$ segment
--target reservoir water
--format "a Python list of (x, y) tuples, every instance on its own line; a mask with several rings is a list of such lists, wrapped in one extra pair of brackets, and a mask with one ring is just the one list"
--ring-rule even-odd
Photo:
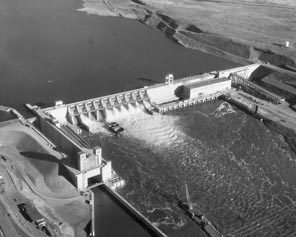
[(82, 0), (0, 0), (0, 76), (1, 80), (0, 95), (0, 104), (15, 107), (21, 111), (24, 103), (36, 103), (45, 106), (60, 98), (65, 102), (71, 102), (100, 96), (146, 85), (164, 80), (165, 74), (172, 72), (178, 77), (233, 67), (237, 65), (224, 59), (181, 47), (167, 39), (163, 33), (156, 31), (133, 20), (118, 18), (90, 15), (75, 10), (82, 7)]

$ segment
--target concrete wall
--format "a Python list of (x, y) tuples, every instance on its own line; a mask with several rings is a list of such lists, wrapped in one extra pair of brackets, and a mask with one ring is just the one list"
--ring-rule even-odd
[(91, 169), (99, 166), (100, 164), (100, 160), (99, 156), (97, 156), (92, 154), (90, 155), (86, 155), (78, 158), (79, 166), (79, 170), (82, 171), (90, 170)]
[(245, 78), (246, 79), (248, 79), (253, 72), (259, 67), (262, 65), (258, 64), (252, 64), (250, 65), (244, 66), (230, 69), (222, 71), (219, 71), (218, 76), (219, 77), (230, 77), (228, 76), (232, 73), (236, 73), (241, 76)]
[(150, 98), (151, 101), (157, 104), (161, 104), (170, 102), (176, 100), (180, 99), (180, 95), (178, 95), (178, 90), (183, 89), (183, 85), (190, 84), (196, 82), (202, 81), (203, 80), (212, 79), (216, 77), (216, 72), (212, 74), (206, 74), (195, 76), (185, 78), (176, 80), (171, 84), (161, 84), (152, 86), (147, 88), (147, 93)]
[[(74, 107), (78, 105), (78, 107), (85, 107), (86, 104), (87, 106), (87, 107), (100, 101), (107, 101), (109, 104), (109, 99), (113, 100), (116, 97), (123, 97), (126, 95), (130, 96), (135, 95), (140, 93), (141, 94), (145, 93), (145, 86), (144, 88), (136, 89), (122, 92), (105, 96), (100, 97), (76, 102), (67, 104), (65, 105), (49, 107), (42, 110), (45, 112), (48, 112), (59, 109), (59, 107), (63, 108), (63, 107), (67, 108), (68, 107)], [(62, 110), (61, 108), (60, 113)]]
[[(100, 167), (93, 169), (86, 172), (81, 173), (76, 175), (77, 183), (77, 188), (80, 190), (86, 189), (88, 186), (88, 179), (96, 176), (101, 175), (101, 167)], [(99, 179), (98, 182), (100, 181)]]
[(74, 168), (78, 169), (77, 153), (81, 150), (77, 147), (67, 138), (59, 131), (59, 129), (45, 119), (40, 119), (40, 128), (43, 133), (60, 148), (63, 152), (69, 156), (69, 159), (74, 159), (73, 165), (74, 163)]
[(57, 107), (53, 110), (47, 112), (49, 113), (54, 117), (61, 123), (62, 123), (62, 124), (67, 122), (66, 116), (67, 112), (67, 106), (63, 105), (61, 107)]
[(186, 86), (185, 85), (183, 90), (184, 94), (184, 97), (189, 98), (195, 98), (204, 95), (208, 95), (213, 94), (226, 89), (230, 89), (231, 87), (231, 80), (229, 80), (227, 81), (219, 82), (211, 84), (204, 86), (191, 88)]
[(148, 96), (149, 96), (152, 102), (159, 104), (165, 103), (173, 100), (177, 100), (178, 98), (175, 94), (176, 89), (181, 86), (182, 86), (182, 83), (173, 83), (175, 84), (164, 85), (157, 87), (149, 88), (147, 91)]
[(209, 73), (204, 74), (185, 78), (176, 80), (171, 84), (161, 84), (152, 86), (147, 88), (147, 93), (151, 100), (153, 102), (157, 104), (161, 104), (169, 102), (176, 100), (178, 100), (180, 96), (177, 96), (176, 93), (179, 88), (188, 84), (192, 84), (193, 83), (202, 81), (212, 79), (219, 77), (228, 77), (231, 73), (236, 72), (243, 72), (250, 71), (249, 74), (255, 70), (258, 66), (257, 63), (254, 67), (254, 65), (239, 67), (227, 70), (221, 71), (220, 72), (216, 71)]
[(252, 64), (250, 65), (233, 68), (221, 71), (215, 71), (208, 73), (203, 74), (185, 78), (177, 79), (171, 84), (164, 84), (164, 83), (151, 86), (139, 89), (128, 91), (106, 96), (101, 97), (82, 101), (69, 104), (64, 107), (53, 107), (47, 108), (43, 110), (49, 112), (61, 122), (63, 121), (66, 116), (67, 112), (64, 108), (73, 106), (80, 105), (95, 103), (98, 101), (107, 100), (114, 97), (119, 96), (123, 96), (130, 93), (137, 93), (140, 91), (145, 91), (147, 88), (147, 93), (153, 103), (159, 104), (166, 103), (172, 101), (180, 99), (176, 94), (176, 90), (177, 88), (190, 83), (197, 82), (203, 80), (211, 79), (219, 77), (228, 77), (232, 73), (237, 73), (245, 78), (249, 78), (253, 71), (260, 67), (260, 64)]
[(103, 167), (102, 168), (102, 182), (104, 182), (112, 178), (112, 166), (111, 161), (107, 161), (106, 165)]

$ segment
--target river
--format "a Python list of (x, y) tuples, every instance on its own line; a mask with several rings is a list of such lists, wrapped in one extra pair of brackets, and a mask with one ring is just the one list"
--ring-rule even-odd
[[(156, 31), (133, 20), (91, 15), (75, 10), (82, 7), (82, 2), (77, 0), (0, 0), (0, 103), (17, 109), (28, 116), (23, 106), (26, 103), (38, 104), (44, 107), (61, 98), (64, 102), (71, 102), (140, 87), (162, 81), (167, 73), (174, 73), (176, 78), (210, 71), (229, 68), (239, 65), (224, 59), (182, 47), (167, 39), (163, 33)], [(203, 148), (195, 136), (200, 136), (200, 131), (206, 128), (211, 129), (210, 120), (206, 122), (205, 117), (197, 118), (200, 124), (208, 125), (197, 129), (187, 129), (183, 136), (187, 145), (180, 146), (184, 140), (170, 140), (174, 133), (174, 125), (169, 123), (165, 126), (152, 131), (158, 132), (159, 137), (154, 141), (147, 135), (143, 138), (139, 135), (144, 129), (140, 127), (132, 136), (116, 140), (106, 136), (105, 145), (105, 155), (112, 160), (115, 167), (128, 183), (122, 194), (154, 222), (171, 235), (195, 236), (200, 231), (189, 222), (175, 206), (164, 198), (165, 194), (183, 196), (183, 181), (187, 181), (194, 202), (199, 204), (210, 215), (210, 219), (221, 227), (234, 229), (240, 224), (235, 221), (220, 223), (226, 218), (219, 213), (224, 213), (231, 194), (225, 193), (226, 198), (217, 198), (219, 187), (224, 188), (226, 184), (216, 181), (225, 173), (219, 173), (214, 161), (208, 161), (212, 169), (208, 170), (205, 159), (196, 163), (192, 157), (196, 157), (200, 149), (217, 149), (215, 153), (208, 153), (207, 157), (220, 151), (218, 147), (222, 140), (215, 147)], [(194, 111), (186, 118), (193, 123), (196, 115)], [(168, 150), (158, 149), (160, 144), (171, 144), (172, 148), (164, 147)], [(212, 140), (213, 132), (203, 138)], [(215, 211), (207, 211), (208, 207), (214, 207)], [(163, 190), (163, 194), (157, 194), (159, 189)], [(239, 202), (236, 194), (234, 202)], [(150, 142), (157, 142), (152, 147)], [(214, 122), (216, 128), (220, 124)], [(228, 124), (226, 130), (232, 127)], [(128, 123), (125, 128), (131, 127)], [(151, 128), (147, 128), (148, 134)], [(203, 167), (201, 162), (205, 162)]]
[(146, 227), (141, 225), (129, 211), (109, 193), (103, 188), (99, 186), (92, 189), (95, 198), (94, 201), (95, 209), (94, 207), (95, 217), (95, 224), (96, 222), (95, 231), (95, 236), (112, 237), (118, 236), (120, 235), (130, 237), (136, 236), (143, 237), (149, 237), (153, 236)]
[(82, 7), (82, 0), (0, 0), (0, 75), (1, 79), (0, 100), (2, 105), (11, 106), (25, 113), (23, 103), (37, 103), (42, 106), (46, 106), (59, 99), (65, 102), (72, 102), (143, 86), (162, 81), (167, 73), (173, 73), (178, 77), (237, 66), (237, 64), (217, 57), (181, 47), (167, 39), (163, 33), (156, 31), (133, 20), (119, 18), (90, 15), (75, 10)]
[[(126, 199), (171, 237), (201, 236), (198, 228), (191, 223), (177, 206), (176, 200), (185, 200), (185, 181), (188, 186), (191, 202), (202, 211), (224, 236), (275, 236), (295, 236), (296, 232), (296, 196), (295, 192), (296, 168), (296, 156), (284, 137), (255, 118), (222, 101), (218, 101), (207, 104), (201, 104), (164, 115), (148, 115), (142, 112), (138, 112), (128, 117), (116, 120), (125, 130), (122, 137), (113, 137), (103, 132), (103, 156), (113, 161), (113, 168), (126, 180), (127, 184), (120, 192)], [(100, 139), (95, 135), (88, 140), (95, 145)]]

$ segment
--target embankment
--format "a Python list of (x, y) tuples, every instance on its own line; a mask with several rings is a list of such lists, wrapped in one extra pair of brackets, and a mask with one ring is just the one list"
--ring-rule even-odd
[(222, 35), (214, 34), (208, 32), (204, 32), (197, 27), (191, 24), (185, 24), (164, 14), (147, 10), (147, 14), (144, 16), (139, 16), (139, 21), (154, 28), (165, 32), (166, 36), (172, 40), (188, 48), (196, 49), (201, 51), (219, 56), (244, 64), (261, 61), (270, 63), (276, 65), (289, 65), (291, 66), (296, 65), (294, 60), (289, 58), (286, 56), (278, 54), (268, 49), (264, 49), (240, 43), (233, 40)]
[[(153, 28), (164, 32), (168, 38), (179, 44), (189, 48), (195, 49), (231, 60), (242, 64), (246, 64), (259, 61), (268, 62), (275, 65), (286, 65), (295, 66), (296, 64), (295, 59), (275, 52), (269, 49), (263, 48), (256, 46), (246, 44), (232, 39), (226, 36), (205, 31), (185, 20), (179, 20), (166, 14), (161, 10), (156, 7), (149, 5), (142, 1), (138, 0), (122, 0), (124, 1), (110, 0), (99, 1), (96, 5), (91, 0), (84, 0), (84, 8), (80, 10), (99, 15), (109, 15), (118, 16), (136, 19), (140, 22)], [(106, 14), (106, 9), (111, 12)]]

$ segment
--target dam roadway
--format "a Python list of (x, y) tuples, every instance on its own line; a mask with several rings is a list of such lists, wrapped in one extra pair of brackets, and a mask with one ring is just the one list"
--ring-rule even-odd
[(57, 102), (56, 106), (43, 109), (43, 111), (49, 113), (61, 122), (66, 122), (67, 120), (73, 124), (77, 124), (77, 120), (81, 120), (80, 116), (85, 115), (93, 118), (97, 120), (105, 119), (107, 111), (111, 110), (115, 107), (126, 106), (130, 104), (143, 104), (147, 107), (155, 107), (160, 113), (164, 104), (164, 110), (169, 110), (165, 104), (167, 104), (171, 102), (180, 100), (180, 96), (177, 91), (185, 85), (191, 84), (222, 77), (228, 77), (233, 73), (248, 75), (261, 65), (257, 64), (252, 64), (250, 65), (219, 71), (215, 71), (199, 75), (192, 76), (174, 80), (170, 83), (161, 83), (150, 86), (146, 86), (142, 88), (123, 92), (91, 99), (76, 102), (67, 104)]

